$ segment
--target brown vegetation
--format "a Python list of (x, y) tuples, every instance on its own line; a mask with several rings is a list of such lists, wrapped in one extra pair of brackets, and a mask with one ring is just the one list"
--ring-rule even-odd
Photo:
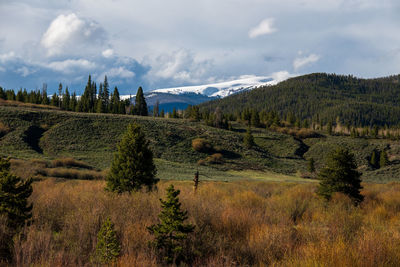
[(201, 138), (197, 138), (192, 140), (192, 147), (195, 151), (200, 152), (204, 152), (206, 153), (211, 151), (212, 149), (212, 145), (205, 139)]
[[(336, 194), (329, 204), (316, 197), (314, 184), (284, 184), (260, 182), (204, 182), (194, 195), (191, 182), (174, 182), (176, 188), (181, 190), (180, 200), (183, 206), (189, 213), (189, 222), (197, 227), (191, 238), (188, 252), (193, 256), (191, 265), (198, 266), (266, 265), (293, 266), (398, 266), (400, 262), (400, 184), (374, 185), (364, 184), (365, 200), (360, 207), (354, 207), (349, 199), (343, 195)], [(104, 218), (110, 217), (120, 238), (122, 249), (118, 264), (122, 266), (155, 266), (155, 256), (146, 243), (152, 239), (145, 227), (157, 223), (157, 215), (160, 210), (158, 199), (163, 196), (164, 189), (172, 182), (160, 182), (158, 192), (116, 195), (104, 192), (104, 181), (74, 181), (58, 182), (52, 178), (34, 184), (34, 192), (31, 198), (34, 205), (34, 223), (26, 229), (20, 239), (15, 240), (15, 265), (33, 265), (47, 266), (74, 265), (90, 265), (90, 258), (95, 249), (98, 231)]]
[(317, 138), (321, 136), (319, 133), (310, 129), (304, 128), (293, 128), (279, 127), (275, 127), (272, 129), (278, 132), (290, 135), (300, 139), (311, 138)]

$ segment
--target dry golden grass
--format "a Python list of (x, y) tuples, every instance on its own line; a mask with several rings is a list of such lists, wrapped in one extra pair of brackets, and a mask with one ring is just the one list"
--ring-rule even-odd
[(33, 215), (34, 224), (25, 229), (25, 237), (15, 240), (15, 264), (21, 266), (29, 265), (50, 266), (90, 265), (90, 257), (95, 248), (98, 231), (104, 218), (109, 216), (115, 224), (122, 247), (122, 254), (118, 260), (118, 266), (156, 266), (155, 256), (146, 244), (151, 238), (145, 227), (156, 223), (160, 207), (158, 199), (164, 196), (166, 187), (171, 183), (181, 190), (180, 198), (183, 208), (188, 210), (189, 221), (197, 227), (190, 238), (187, 253), (192, 256), (191, 266), (227, 266), (238, 265), (263, 266), (267, 265), (282, 266), (400, 266), (400, 184), (396, 183), (383, 185), (366, 184), (363, 193), (366, 199), (360, 207), (354, 207), (346, 196), (336, 193), (331, 202), (325, 203), (314, 194), (316, 184), (277, 183), (269, 182), (202, 182), (196, 194), (192, 191), (192, 182), (160, 182), (157, 191), (149, 193), (143, 192), (118, 195), (104, 192), (104, 181), (81, 181), (77, 180), (61, 182), (53, 179), (48, 179), (34, 184), (34, 192), (31, 198), (34, 205)]

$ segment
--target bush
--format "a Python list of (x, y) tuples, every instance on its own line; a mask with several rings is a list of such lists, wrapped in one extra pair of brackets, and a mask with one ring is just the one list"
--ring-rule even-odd
[(6, 125), (1, 122), (0, 123), (0, 137), (1, 137), (8, 133), (9, 131), (10, 133), (10, 128), (6, 126)]
[(199, 152), (203, 152), (206, 153), (212, 151), (213, 147), (212, 146), (206, 139), (201, 138), (197, 138), (192, 140), (192, 147), (195, 151)]
[(51, 162), (51, 165), (54, 167), (72, 167), (88, 169), (92, 169), (92, 167), (86, 163), (85, 162), (76, 160), (72, 158), (62, 158), (60, 159), (56, 159)]
[(220, 153), (217, 153), (213, 154), (207, 157), (205, 160), (207, 163), (216, 164), (224, 163), (223, 162), (223, 155)]
[(70, 179), (91, 180), (101, 180), (105, 179), (105, 174), (102, 172), (87, 170), (80, 170), (64, 168), (48, 168), (44, 169), (38, 169), (37, 174), (44, 176), (61, 178)]

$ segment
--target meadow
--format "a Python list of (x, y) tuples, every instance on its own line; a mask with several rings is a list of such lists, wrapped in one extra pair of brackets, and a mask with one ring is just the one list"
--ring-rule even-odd
[(122, 246), (121, 254), (117, 262), (118, 266), (156, 266), (155, 253), (148, 246), (148, 241), (153, 239), (145, 227), (158, 222), (157, 214), (161, 211), (158, 199), (164, 197), (166, 187), (172, 182), (181, 192), (180, 199), (183, 208), (188, 211), (189, 221), (196, 226), (194, 233), (190, 235), (185, 246), (188, 264), (194, 266), (394, 266), (400, 265), (400, 184), (365, 184), (362, 193), (366, 199), (358, 208), (345, 196), (337, 193), (329, 203), (324, 201), (315, 194), (316, 183), (274, 182), (259, 181), (211, 182), (201, 182), (198, 190), (195, 194), (190, 181), (161, 181), (158, 185), (158, 190), (150, 193), (144, 192), (118, 195), (104, 191), (105, 181), (61, 180), (52, 178), (34, 183), (34, 191), (31, 197), (34, 206), (33, 213), (33, 224), (25, 229), (20, 238), (15, 238), (14, 263), (20, 266), (89, 266), (96, 246), (98, 231), (105, 218), (110, 217), (113, 222)]
[[(116, 262), (117, 266), (157, 266), (156, 253), (147, 244), (153, 239), (146, 227), (158, 222), (158, 215), (161, 209), (159, 199), (165, 197), (165, 190), (171, 183), (181, 190), (180, 200), (183, 208), (188, 211), (188, 221), (196, 227), (185, 242), (184, 249), (187, 266), (400, 266), (400, 184), (398, 180), (400, 170), (398, 142), (383, 139), (351, 138), (347, 136), (329, 136), (322, 132), (314, 137), (300, 137), (261, 128), (252, 129), (256, 145), (249, 149), (243, 143), (244, 126), (233, 121), (233, 131), (212, 128), (200, 123), (187, 120), (104, 114), (86, 114), (44, 109), (31, 106), (0, 105), (0, 156), (11, 156), (11, 171), (24, 179), (34, 177), (33, 190), (30, 200), (33, 205), (33, 220), (14, 240), (12, 266), (93, 266), (98, 231), (107, 217), (114, 223), (122, 251)], [(104, 191), (105, 178), (118, 142), (127, 125), (134, 121), (140, 123), (153, 151), (160, 181), (155, 191), (118, 194)], [(327, 154), (337, 145), (349, 148), (355, 155), (363, 181), (365, 200), (356, 208), (349, 198), (341, 194), (335, 194), (330, 202), (323, 201), (315, 192), (319, 182), (307, 173), (307, 159), (314, 158), (317, 171), (323, 166)], [(388, 151), (390, 164), (378, 170), (368, 165), (369, 157), (374, 149)], [(194, 193), (192, 179), (197, 169), (200, 173), (200, 186)], [(0, 237), (6, 234), (6, 219), (0, 216)]]

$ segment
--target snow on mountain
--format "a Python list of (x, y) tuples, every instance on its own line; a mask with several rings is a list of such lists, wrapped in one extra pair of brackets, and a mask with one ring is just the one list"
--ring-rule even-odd
[(252, 89), (264, 85), (275, 85), (280, 81), (271, 77), (263, 76), (242, 76), (241, 78), (236, 80), (225, 82), (194, 86), (179, 87), (173, 88), (156, 89), (151, 91), (153, 93), (167, 93), (177, 95), (188, 93), (193, 93), (205, 95), (211, 97), (225, 97), (242, 91)]

